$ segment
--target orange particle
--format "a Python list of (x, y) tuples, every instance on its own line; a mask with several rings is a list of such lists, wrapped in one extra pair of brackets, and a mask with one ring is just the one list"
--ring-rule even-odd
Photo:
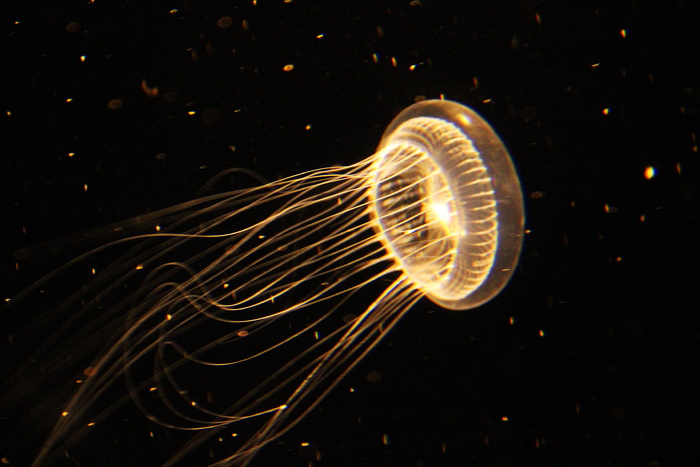
[(249, 331), (245, 330), (241, 330), (237, 332), (237, 336), (240, 337), (245, 337), (249, 335)]
[(159, 93), (159, 88), (156, 86), (150, 87), (147, 82), (145, 78), (144, 78), (141, 83), (141, 90), (149, 97), (153, 98), (158, 97)]
[(73, 21), (75, 22), (71, 22), (66, 25), (66, 31), (70, 33), (79, 33), (82, 29), (81, 23)]
[(175, 102), (178, 98), (179, 97), (177, 92), (173, 91), (169, 91), (163, 95), (163, 101), (167, 103), (171, 103)]
[(283, 69), (285, 72), (289, 72), (293, 70), (294, 69), (294, 65), (292, 64), (288, 64), (284, 66)]
[(119, 99), (114, 99), (109, 101), (107, 105), (109, 109), (116, 110), (122, 108), (123, 104), (123, 101)]
[(216, 25), (221, 29), (225, 29), (230, 27), (233, 23), (233, 19), (227, 16), (223, 16), (217, 20)]

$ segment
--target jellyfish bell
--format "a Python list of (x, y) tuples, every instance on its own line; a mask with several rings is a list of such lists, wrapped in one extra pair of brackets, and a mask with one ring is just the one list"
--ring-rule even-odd
[[(19, 309), (40, 291), (50, 290), (55, 281), (89, 271), (89, 280), (26, 327), (23, 335), (35, 337), (35, 345), (2, 388), (0, 410), (24, 420), (0, 444), (8, 452), (30, 431), (44, 438), (33, 450), (33, 465), (43, 465), (63, 455), (84, 463), (104, 463), (88, 454), (90, 441), (109, 432), (136, 429), (116, 415), (135, 408), (163, 430), (152, 430), (135, 456), (154, 455), (150, 463), (174, 464), (194, 456), (213, 465), (247, 465), (258, 452), (301, 421), (380, 340), (415, 303), (425, 297), (444, 308), (462, 310), (478, 306), (498, 294), (512, 274), (520, 252), (524, 222), (523, 203), (518, 178), (505, 147), (490, 126), (475, 112), (453, 101), (423, 101), (402, 111), (387, 128), (376, 153), (353, 166), (318, 169), (252, 188), (205, 196), (108, 229), (123, 234), (136, 226), (157, 225), (154, 232), (128, 235), (108, 242), (64, 264), (10, 301), (3, 314)], [(190, 435), (169, 453), (148, 446), (174, 430)], [(50, 384), (49, 397), (36, 405), (36, 389)], [(50, 429), (36, 429), (37, 416), (50, 421)], [(134, 463), (123, 448), (121, 463)]]
[[(510, 278), (520, 254), (524, 224), (522, 195), (518, 178), (507, 150), (493, 129), (473, 110), (454, 102), (442, 100), (426, 100), (409, 107), (396, 117), (387, 128), (381, 141), (374, 169), (373, 188), (370, 193), (374, 204), (375, 229), (388, 250), (392, 252), (406, 274), (435, 303), (445, 308), (460, 310), (472, 308), (488, 301), (501, 291)], [(410, 185), (409, 190), (396, 192), (394, 188), (401, 185)], [(413, 226), (407, 235), (406, 224)]]

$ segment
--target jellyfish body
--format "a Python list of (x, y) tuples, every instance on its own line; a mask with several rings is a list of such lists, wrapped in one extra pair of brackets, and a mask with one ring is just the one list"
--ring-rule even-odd
[[(4, 410), (27, 403), (24, 387), (71, 375), (65, 402), (49, 409), (55, 422), (36, 455), (35, 466), (71, 451), (129, 401), (158, 425), (194, 433), (179, 450), (159, 460), (172, 466), (216, 437), (227, 440), (212, 450), (211, 465), (245, 465), (265, 446), (290, 429), (320, 402), (418, 300), (425, 296), (446, 309), (469, 309), (490, 300), (505, 286), (519, 257), (524, 221), (520, 185), (508, 153), (495, 132), (477, 114), (460, 104), (444, 100), (421, 102), (406, 109), (389, 125), (375, 154), (355, 165), (316, 170), (254, 188), (205, 197), (161, 212), (154, 217), (169, 221), (155, 233), (128, 237), (100, 247), (66, 264), (12, 302), (21, 303), (34, 290), (49, 286), (55, 278), (81, 268), (97, 269), (90, 282), (39, 319), (49, 335), (3, 389)], [(44, 361), (40, 372), (32, 365)]]

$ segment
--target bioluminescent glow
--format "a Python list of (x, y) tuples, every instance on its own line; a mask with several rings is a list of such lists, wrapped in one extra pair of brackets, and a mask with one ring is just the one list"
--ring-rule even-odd
[[(42, 337), (2, 390), (2, 411), (26, 410), (24, 426), (40, 431), (33, 465), (45, 465), (58, 456), (71, 456), (126, 406), (133, 406), (158, 425), (193, 433), (176, 452), (163, 452), (162, 463), (172, 465), (209, 442), (211, 465), (246, 465), (254, 455), (297, 423), (323, 399), (417, 301), (425, 297), (444, 308), (463, 310), (481, 305), (499, 293), (510, 279), (519, 257), (524, 226), (523, 203), (518, 177), (503, 143), (483, 118), (465, 106), (445, 100), (429, 100), (407, 107), (388, 127), (375, 154), (353, 165), (318, 169), (254, 188), (207, 196), (148, 216), (160, 226), (156, 232), (122, 238), (99, 247), (69, 262), (9, 302), (3, 313), (9, 313), (65, 276), (91, 272), (83, 287), (45, 310), (26, 328)], [(33, 388), (64, 381), (49, 397), (31, 406)], [(23, 437), (25, 428), (20, 427), (1, 445)], [(37, 417), (50, 420), (51, 428), (41, 432)]]

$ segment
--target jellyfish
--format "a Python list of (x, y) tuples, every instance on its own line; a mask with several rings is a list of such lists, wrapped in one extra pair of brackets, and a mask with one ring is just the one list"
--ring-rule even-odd
[[(34, 335), (30, 356), (14, 368), (2, 390), (2, 414), (20, 411), (22, 422), (0, 442), (9, 452), (28, 433), (34, 433), (33, 466), (49, 464), (59, 457), (80, 457), (79, 447), (106, 430), (125, 430), (130, 425), (115, 415), (128, 408), (159, 426), (187, 434), (176, 452), (162, 453), (161, 464), (174, 465), (207, 446), (210, 465), (247, 465), (258, 452), (290, 430), (326, 396), (418, 301), (425, 298), (448, 310), (465, 310), (479, 306), (496, 296), (511, 278), (519, 258), (524, 226), (523, 201), (518, 177), (506, 148), (492, 128), (473, 110), (449, 100), (426, 100), (406, 108), (388, 125), (375, 154), (351, 166), (318, 169), (250, 188), (208, 195), (110, 228), (119, 232), (135, 224), (158, 226), (150, 232), (121, 236), (66, 263), (5, 304), (5, 316), (67, 277), (90, 276), (83, 285), (62, 300), (36, 307), (47, 309), (25, 327), (25, 335)], [(39, 398), (33, 391), (51, 384), (48, 397)]]

